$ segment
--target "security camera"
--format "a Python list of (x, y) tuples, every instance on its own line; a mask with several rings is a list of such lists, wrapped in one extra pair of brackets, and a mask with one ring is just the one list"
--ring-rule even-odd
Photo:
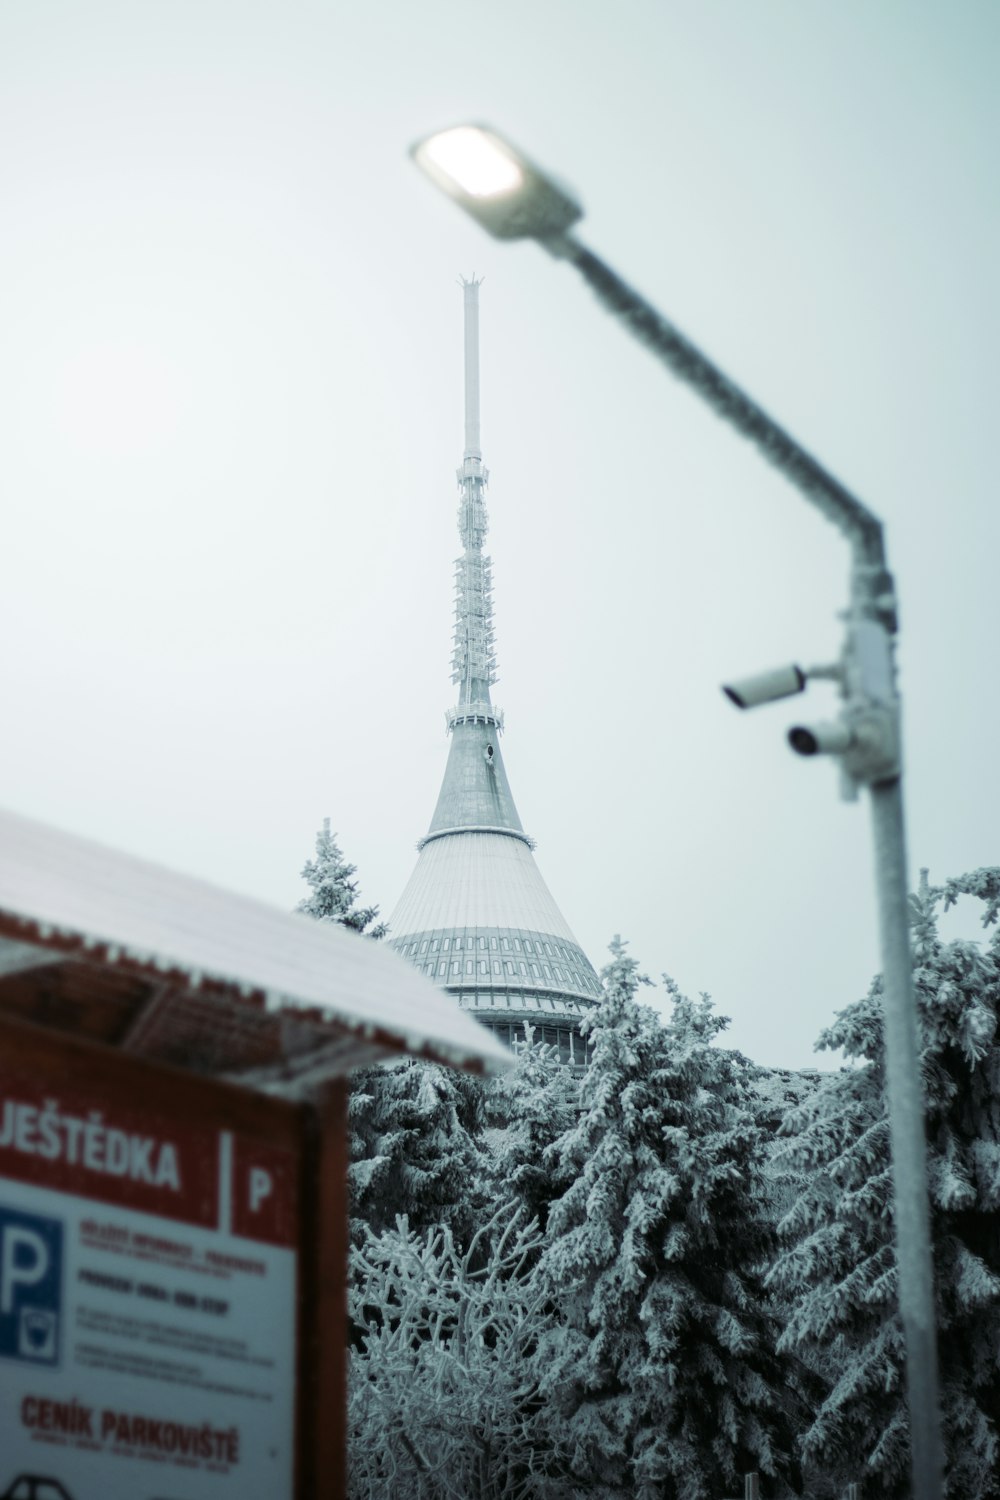
[(842, 722), (830, 721), (811, 726), (795, 726), (788, 731), (788, 740), (791, 747), (800, 755), (807, 756), (818, 754), (843, 754), (854, 744), (854, 736), (850, 727)]
[(869, 708), (861, 712), (854, 712), (844, 719), (811, 726), (796, 726), (788, 732), (789, 743), (796, 752), (805, 756), (824, 754), (842, 757), (842, 767), (848, 778), (856, 784), (874, 784), (892, 779), (900, 774), (899, 732), (898, 715), (893, 709)]
[(736, 706), (742, 709), (752, 708), (802, 692), (806, 687), (807, 675), (798, 665), (791, 665), (723, 685), (723, 691)]

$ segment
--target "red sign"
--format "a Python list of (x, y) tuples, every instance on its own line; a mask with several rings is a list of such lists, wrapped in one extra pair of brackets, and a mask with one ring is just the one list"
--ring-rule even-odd
[(207, 1127), (200, 1128), (117, 1107), (79, 1092), (57, 1095), (31, 1081), (0, 1071), (0, 1176), (201, 1227), (225, 1230), (262, 1243), (292, 1247), (297, 1243), (298, 1196), (294, 1153)]

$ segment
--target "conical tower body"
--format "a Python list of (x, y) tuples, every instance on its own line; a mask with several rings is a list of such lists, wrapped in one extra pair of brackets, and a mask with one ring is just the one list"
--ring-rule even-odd
[(509, 1044), (523, 1038), (527, 1022), (537, 1038), (558, 1045), (563, 1060), (580, 1064), (586, 1055), (578, 1031), (581, 1019), (600, 997), (600, 982), (552, 897), (535, 862), (532, 839), (524, 832), (511, 792), (500, 747), (503, 717), (490, 700), (497, 669), (493, 645), (491, 560), (482, 551), (488, 524), (484, 496), (488, 478), (480, 447), (478, 332), (478, 281), (463, 281), (465, 306), (465, 452), (457, 475), (460, 494), (459, 527), (464, 552), (456, 562), (456, 620), (452, 678), (458, 685), (458, 703), (447, 715), (451, 743), (442, 786), (428, 833), (421, 842), (418, 863), (389, 921), (390, 945), (454, 995), (459, 1003)]

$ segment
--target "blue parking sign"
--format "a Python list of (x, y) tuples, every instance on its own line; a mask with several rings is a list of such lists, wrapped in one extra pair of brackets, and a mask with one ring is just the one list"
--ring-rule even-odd
[(0, 1203), (0, 1356), (45, 1365), (56, 1365), (59, 1358), (63, 1244), (63, 1223), (59, 1220), (8, 1208)]

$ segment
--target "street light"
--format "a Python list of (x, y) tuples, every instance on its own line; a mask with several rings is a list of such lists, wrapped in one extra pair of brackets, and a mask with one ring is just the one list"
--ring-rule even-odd
[(500, 239), (535, 238), (545, 242), (562, 235), (582, 216), (583, 210), (572, 194), (536, 166), (495, 132), (480, 125), (462, 125), (433, 135), (415, 146), (412, 153), (416, 161), (435, 184), (459, 202), (488, 232)]
[(599, 299), (631, 333), (756, 447), (848, 539), (852, 562), (846, 637), (839, 662), (807, 670), (790, 666), (725, 688), (738, 707), (749, 707), (801, 691), (810, 677), (828, 677), (838, 682), (843, 706), (835, 722), (791, 729), (789, 743), (800, 755), (829, 754), (839, 761), (843, 794), (853, 800), (866, 785), (871, 798), (883, 978), (886, 1072), (892, 1153), (899, 1302), (905, 1337), (914, 1500), (941, 1500), (943, 1470), (937, 1378), (936, 1330), (927, 1188), (925, 1131), (910, 948), (901, 762), (900, 714), (891, 640), (897, 629), (895, 586), (887, 569), (881, 521), (822, 466), (674, 326), (570, 232), (583, 213), (576, 197), (494, 130), (482, 125), (465, 124), (431, 135), (411, 149), (417, 164), (496, 239), (534, 239), (553, 255), (574, 265)]

